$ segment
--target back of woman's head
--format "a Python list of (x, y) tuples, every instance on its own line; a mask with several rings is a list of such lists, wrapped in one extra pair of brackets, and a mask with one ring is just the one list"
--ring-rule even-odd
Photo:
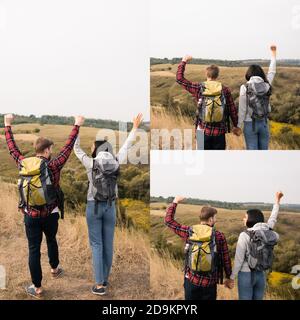
[(113, 149), (110, 143), (106, 140), (98, 140), (94, 142), (94, 150), (92, 154), (92, 157), (95, 159), (99, 152), (108, 152), (112, 154), (113, 156)]
[(258, 65), (252, 64), (254, 65), (250, 65), (246, 73), (245, 77), (247, 81), (249, 81), (251, 77), (256, 76), (261, 77), (264, 81), (268, 83), (268, 80), (264, 71), (260, 65)]
[(246, 225), (248, 228), (252, 228), (255, 224), (259, 223), (263, 223), (264, 221), (264, 216), (261, 210), (257, 209), (251, 209), (247, 211), (247, 216), (248, 216), (247, 220)]

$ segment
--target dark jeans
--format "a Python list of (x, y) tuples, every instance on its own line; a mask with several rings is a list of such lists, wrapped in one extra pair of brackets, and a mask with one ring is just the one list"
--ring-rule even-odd
[(225, 134), (218, 136), (210, 136), (204, 135), (204, 149), (207, 150), (225, 150), (226, 148), (226, 141)]
[(216, 300), (217, 296), (217, 285), (206, 287), (199, 286), (192, 284), (186, 277), (184, 280), (185, 300)]
[(41, 286), (42, 277), (41, 260), (40, 262), (41, 254), (40, 252), (43, 235), (44, 232), (47, 244), (49, 261), (51, 268), (56, 269), (59, 263), (58, 244), (57, 246), (56, 236), (58, 228), (59, 213), (53, 213), (47, 217), (41, 218), (33, 218), (27, 215), (24, 216), (25, 227), (26, 231), (26, 235), (28, 240), (29, 254), (29, 267), (33, 284), (37, 287)]

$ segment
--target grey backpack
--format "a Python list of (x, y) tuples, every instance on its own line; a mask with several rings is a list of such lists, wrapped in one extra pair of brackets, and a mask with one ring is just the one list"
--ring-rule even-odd
[(96, 201), (107, 201), (111, 205), (112, 201), (116, 199), (116, 189), (117, 181), (119, 174), (119, 164), (117, 159), (112, 156), (108, 156), (110, 157), (106, 157), (99, 159), (94, 159), (93, 163), (92, 176), (92, 180), (93, 186), (92, 190), (93, 196)]
[(275, 232), (270, 229), (268, 230), (254, 230), (248, 231), (250, 230), (244, 231), (249, 235), (250, 239), (249, 247), (249, 251), (246, 257), (249, 267), (253, 271), (265, 271), (271, 269), (273, 261), (273, 254), (274, 246), (278, 243), (279, 235)]
[(267, 121), (269, 114), (270, 97), (272, 93), (272, 88), (269, 83), (264, 82), (254, 83), (256, 82), (245, 83), (246, 90), (247, 106), (247, 110), (246, 114), (248, 113), (248, 109), (251, 108), (252, 110), (252, 117), (253, 127), (255, 127), (255, 120), (263, 120)]

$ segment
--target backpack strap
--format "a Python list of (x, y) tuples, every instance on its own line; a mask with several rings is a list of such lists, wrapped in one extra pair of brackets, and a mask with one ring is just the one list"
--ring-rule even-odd
[(245, 84), (244, 84), (246, 91), (246, 111), (244, 121), (245, 121), (247, 116), (249, 112), (249, 102), (250, 104), (249, 99), (249, 84), (247, 83)]
[(231, 132), (230, 123), (230, 113), (227, 105), (226, 96), (224, 91), (224, 87), (222, 84), (221, 97), (221, 103), (224, 104), (224, 117), (225, 125), (227, 125), (227, 132), (229, 133)]
[[(195, 120), (195, 129), (197, 130), (198, 125), (200, 118), (201, 120), (201, 116), (203, 101), (203, 90), (205, 86), (203, 82), (200, 82), (199, 85), (199, 91), (198, 96), (199, 98), (197, 102), (197, 108)], [(200, 101), (201, 98), (201, 103)]]
[(24, 177), (21, 177), (20, 179), (20, 183), (18, 188), (20, 199), (19, 204), (19, 208), (23, 208), (23, 206), (24, 206), (26, 202), (24, 196), (23, 189)]

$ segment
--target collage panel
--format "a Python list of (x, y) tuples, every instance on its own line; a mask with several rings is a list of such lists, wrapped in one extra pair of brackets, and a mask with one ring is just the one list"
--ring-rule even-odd
[[(300, 178), (300, 51), (299, 46), (300, 0), (252, 0), (246, 3), (234, 0), (205, 2), (201, 1), (157, 0), (106, 1), (54, 0), (50, 2), (34, 0), (1, 0), (0, 6), (0, 317), (6, 310), (12, 318), (16, 313), (57, 317), (59, 306), (68, 311), (68, 317), (78, 316), (82, 311), (85, 318), (128, 319), (143, 317), (200, 318), (207, 310), (213, 316), (237, 313), (235, 308), (248, 299), (250, 309), (261, 315), (259, 306), (269, 315), (269, 310), (284, 309), (277, 301), (298, 301), (300, 297), (300, 203), (298, 182)], [(275, 307), (267, 308), (260, 300), (275, 301)]]
[[(148, 299), (150, 275), (149, 258), (149, 207), (150, 181), (148, 141), (149, 137), (148, 78), (148, 56), (145, 51), (146, 43), (145, 6), (140, 1), (132, 1), (131, 5), (119, 1), (117, 12), (113, 3), (94, 1), (84, 2), (63, 0), (49, 3), (32, 0), (26, 2), (18, 1), (0, 1), (0, 37), (2, 45), (0, 56), (0, 276), (0, 300), (94, 300), (98, 301)], [(139, 16), (127, 23), (133, 7), (139, 11)], [(127, 62), (135, 59), (135, 69)]]
[[(297, 269), (299, 269), (299, 243), (300, 209), (297, 182), (299, 178), (299, 153), (275, 151), (256, 153), (247, 153), (240, 151), (219, 154), (213, 151), (202, 153), (190, 151), (151, 151), (151, 202), (150, 206), (151, 228), (151, 288), (159, 299), (214, 300), (299, 300)], [(288, 166), (281, 165), (289, 162)]]
[[(156, 10), (157, 1), (152, 1), (150, 43), (150, 85), (151, 127), (154, 132), (153, 150), (299, 150), (300, 146), (299, 80), (299, 48), (296, 44), (299, 36), (295, 2), (265, 1), (252, 0), (252, 6), (258, 5), (261, 9), (254, 12), (256, 24), (247, 23), (249, 15), (242, 2), (235, 1), (197, 4), (197, 1), (191, 1), (189, 6), (183, 8), (180, 1), (167, 0)], [(162, 27), (162, 20), (165, 25), (172, 26), (172, 29)], [(172, 14), (166, 14), (172, 5)], [(223, 14), (227, 17), (226, 22), (222, 20)]]

